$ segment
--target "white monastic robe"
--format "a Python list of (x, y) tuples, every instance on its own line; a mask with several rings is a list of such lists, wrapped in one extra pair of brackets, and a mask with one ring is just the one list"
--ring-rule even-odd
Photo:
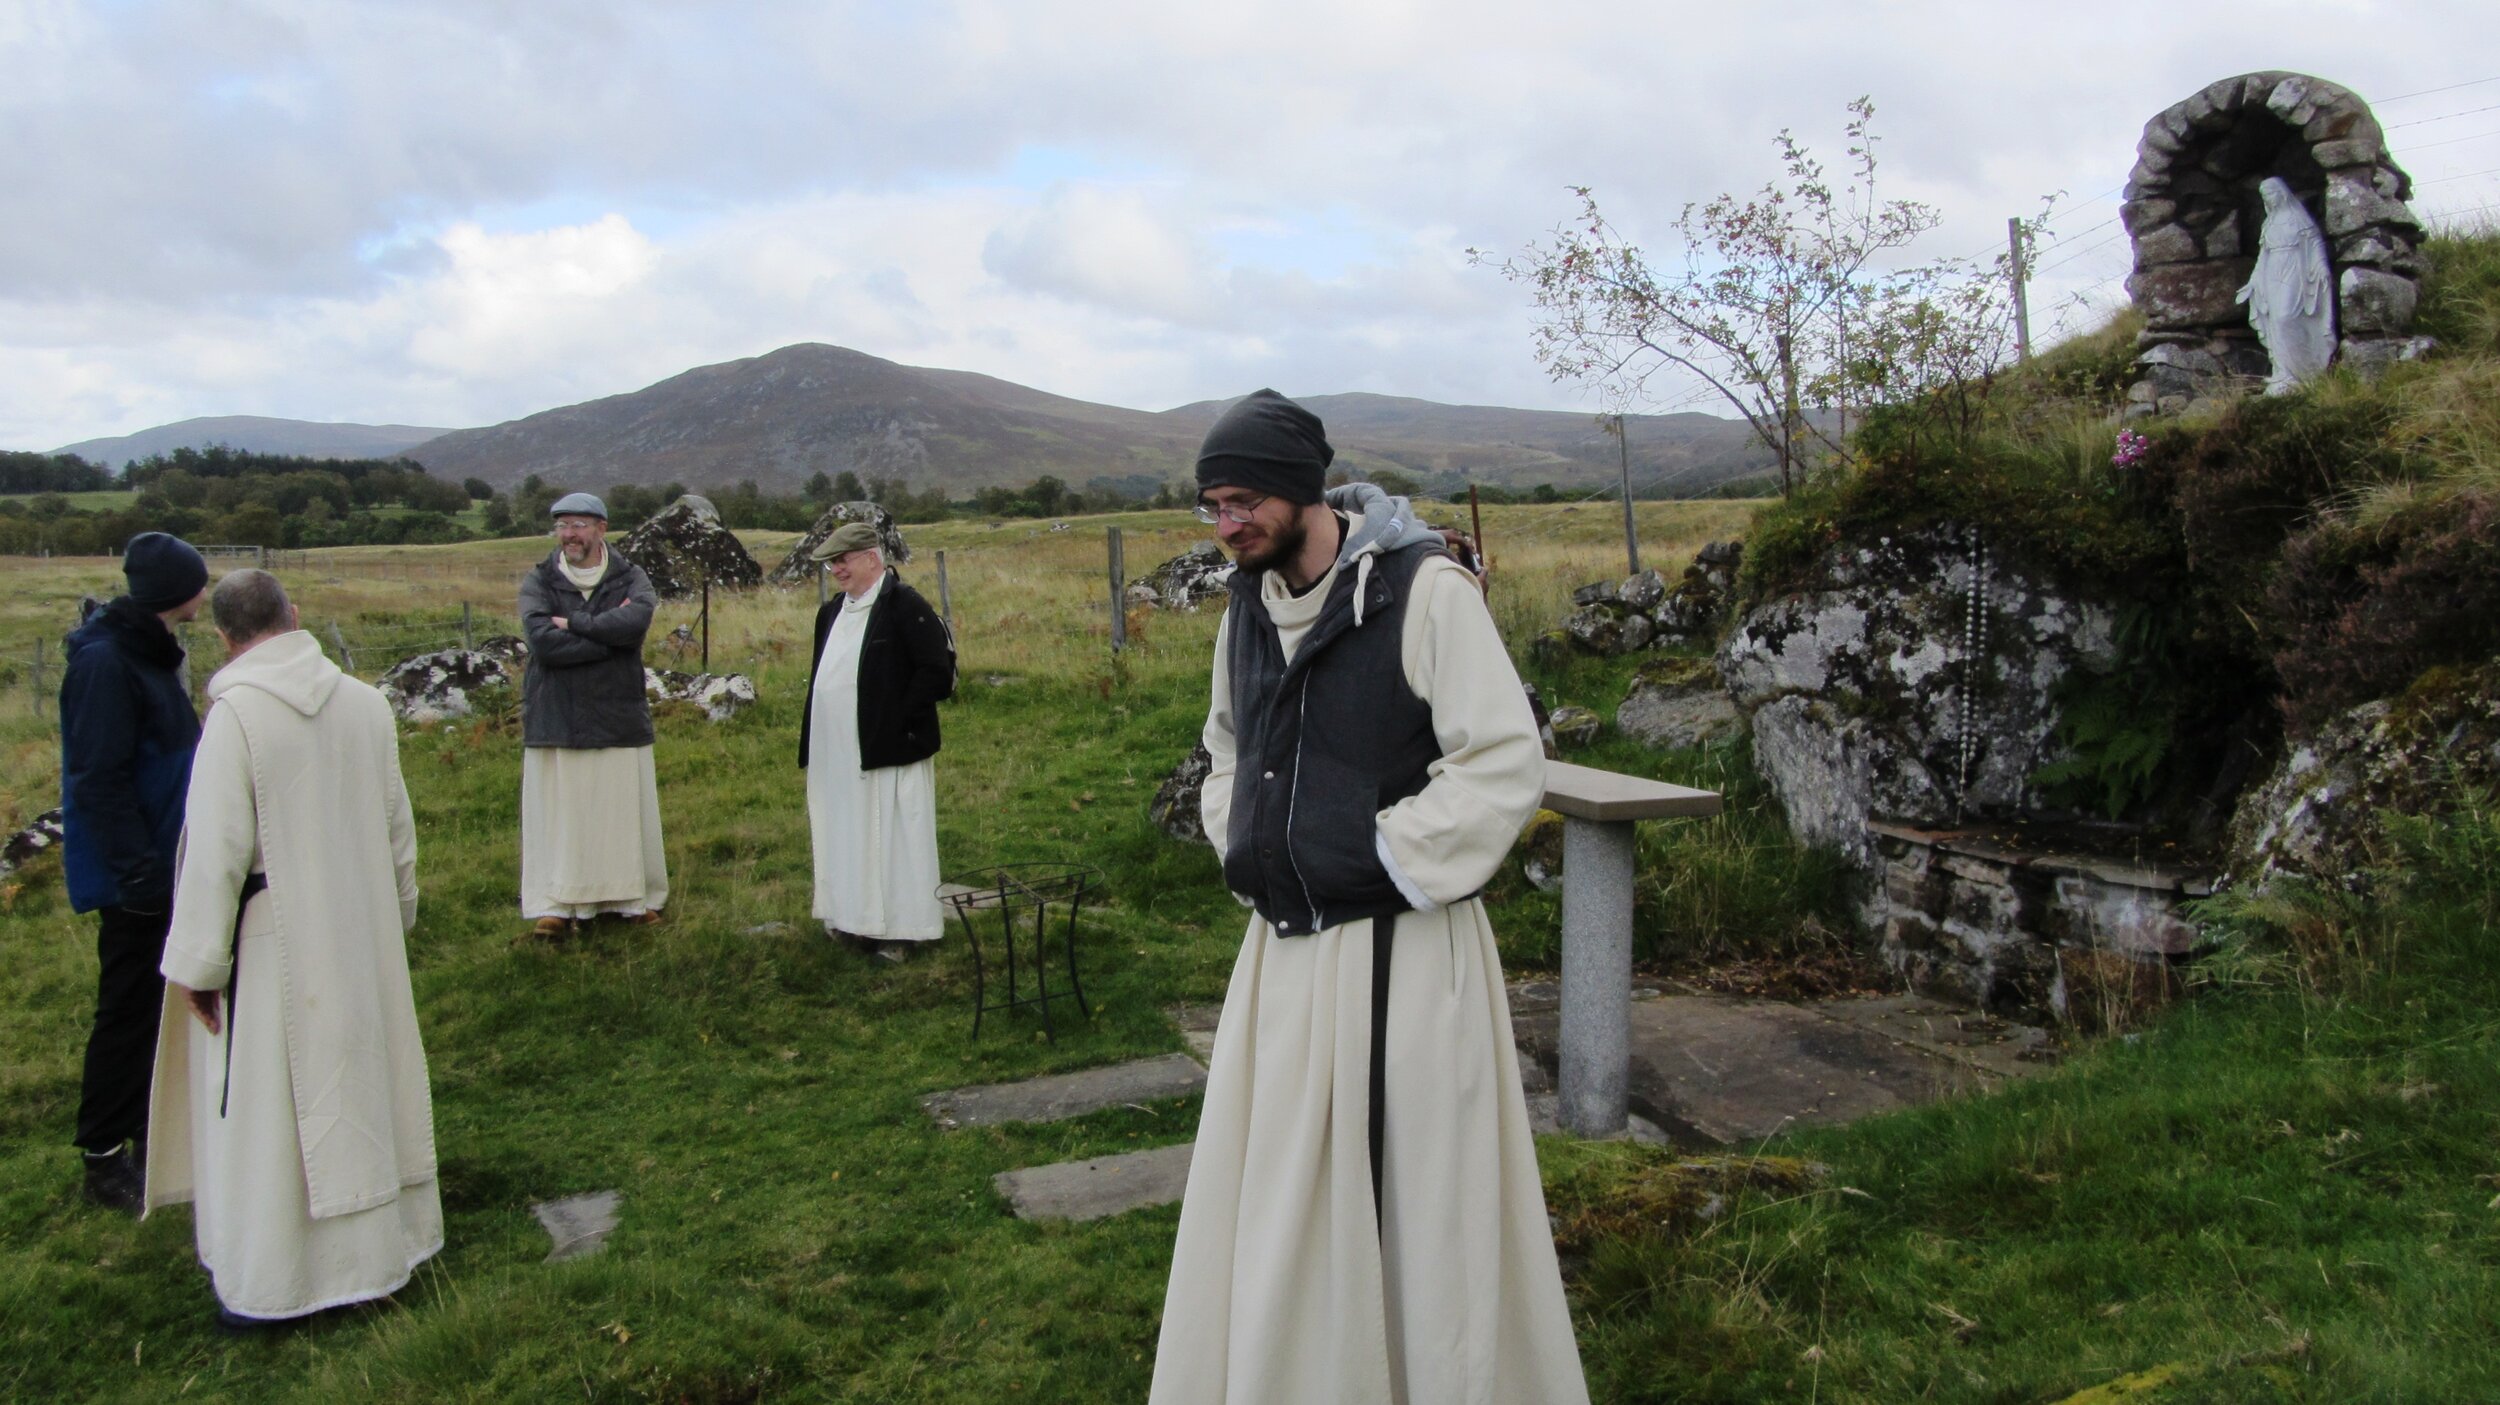
[[(167, 992), (152, 1091), (146, 1198), (149, 1208), (192, 1201), (199, 1256), (226, 1308), (249, 1317), (285, 1318), (388, 1295), (443, 1244), (430, 1100), (403, 939), (416, 915), (414, 828), (398, 765), (396, 722), (378, 691), (339, 672), (309, 633), (294, 631), (263, 641), (216, 673), (191, 781), (163, 974), (181, 987), (229, 993), (220, 1035), (208, 1034), (179, 993)], [(237, 939), (237, 899), (252, 872), (269, 885), (244, 905)]]
[(934, 768), (931, 760), (864, 771), (860, 767), (857, 673), (869, 612), (893, 577), (889, 571), (860, 599), (845, 599), (829, 630), (814, 682), (805, 788), (811, 828), (814, 875), (813, 915), (830, 928), (887, 941), (929, 941), (943, 936), (943, 914), (936, 893), (941, 880), (936, 842)]
[[(1542, 797), (1544, 762), (1532, 717), (1473, 578), (1451, 561), (1431, 560), (1415, 576), (1401, 637), (1404, 678), (1431, 710), (1442, 754), (1424, 791), (1379, 814), (1376, 841), (1402, 891), (1434, 906), (1397, 916), (1388, 1001), (1380, 1210), (1374, 1208), (1368, 1140), (1372, 935), (1368, 919), (1286, 939), (1254, 915), (1227, 989), (1177, 1235), (1151, 1394), (1152, 1405), (1582, 1405), (1587, 1396), (1542, 1194), (1493, 931), (1476, 898)], [(1201, 793), (1206, 834), (1223, 851), (1236, 761), (1226, 641), (1218, 634), (1212, 707), (1203, 738), (1214, 761)], [(1263, 596), (1288, 659), (1317, 618), (1333, 580), (1296, 599), (1270, 571)]]
[[(585, 749), (526, 747), (523, 755), (519, 889), (522, 916), (586, 919), (605, 913), (636, 915), (665, 908), (669, 889), (652, 745)], [(586, 600), (614, 560), (604, 550), (599, 566), (578, 569), (558, 556), (558, 569)]]

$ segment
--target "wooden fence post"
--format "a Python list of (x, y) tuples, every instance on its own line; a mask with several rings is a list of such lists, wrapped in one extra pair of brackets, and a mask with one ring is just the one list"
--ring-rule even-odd
[(1126, 632), (1124, 586), (1124, 556), (1122, 530), (1117, 526), (1107, 527), (1109, 598), (1111, 625), (1111, 648), (1114, 654), (1122, 652), (1126, 645)]

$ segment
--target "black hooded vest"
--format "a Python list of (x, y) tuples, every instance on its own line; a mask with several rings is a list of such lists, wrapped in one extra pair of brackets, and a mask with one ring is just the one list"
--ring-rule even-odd
[(1381, 554), (1365, 580), (1362, 623), (1354, 624), (1356, 569), (1344, 566), (1293, 660), (1284, 659), (1276, 628), (1260, 598), (1260, 575), (1236, 571), (1227, 621), (1227, 657), (1237, 758), (1224, 872), (1227, 887), (1247, 898), (1282, 936), (1300, 936), (1346, 922), (1410, 909), (1376, 855), (1376, 814), (1423, 789), (1440, 751), (1429, 708), (1406, 683), (1401, 656), (1403, 620), (1412, 581), (1427, 556), (1443, 553), (1439, 542), (1425, 542)]

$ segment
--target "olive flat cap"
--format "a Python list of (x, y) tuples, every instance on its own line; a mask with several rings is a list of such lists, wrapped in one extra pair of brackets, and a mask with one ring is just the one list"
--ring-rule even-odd
[(823, 561), (853, 551), (873, 548), (882, 549), (882, 540), (875, 527), (863, 522), (847, 522), (837, 528), (810, 551), (811, 560)]

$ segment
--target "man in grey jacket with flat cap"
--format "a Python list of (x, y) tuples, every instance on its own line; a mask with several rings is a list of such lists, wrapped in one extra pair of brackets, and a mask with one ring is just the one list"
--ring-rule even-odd
[(641, 926), (659, 922), (669, 893), (653, 762), (653, 731), (641, 652), (658, 600), (646, 572), (604, 546), (608, 514), (600, 498), (576, 491), (552, 504), (556, 549), (522, 578), (518, 606), (529, 656), (523, 691), (524, 750), (520, 906), (536, 938), (561, 939), (585, 920), (609, 914)]

